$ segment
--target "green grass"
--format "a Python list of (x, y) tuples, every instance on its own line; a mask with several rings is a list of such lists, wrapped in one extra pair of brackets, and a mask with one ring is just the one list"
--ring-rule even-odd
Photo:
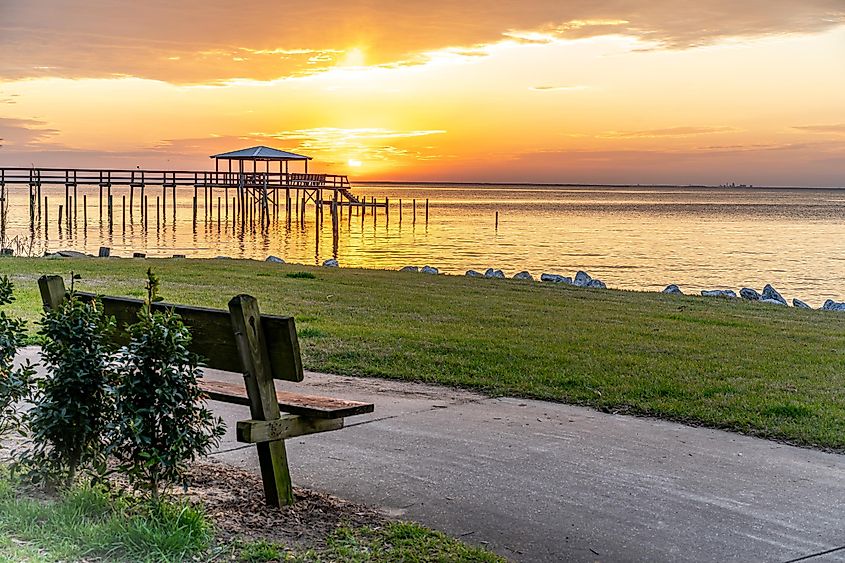
[[(151, 265), (162, 279), (162, 295), (169, 301), (224, 308), (229, 297), (245, 292), (257, 296), (266, 313), (296, 316), (306, 368), (334, 373), (442, 383), (488, 392), (569, 402), (610, 410), (691, 422), (845, 452), (845, 314), (802, 310), (732, 300), (617, 291), (587, 290), (546, 284), (378, 271), (326, 268), (224, 260), (58, 260), (0, 259), (0, 273), (10, 274), (18, 284), (20, 301), (10, 309), (34, 321), (41, 306), (35, 281), (40, 274), (65, 274), (72, 270), (82, 274), (81, 289), (117, 295), (137, 295), (143, 288), (144, 271)], [(302, 271), (319, 274), (313, 279), (290, 278), (286, 275)]]
[(127, 496), (97, 488), (79, 486), (56, 498), (38, 498), (11, 476), (5, 466), (0, 466), (0, 563), (55, 563), (69, 561), (162, 562), (238, 560), (247, 563), (261, 563), (273, 561), (316, 562), (342, 561), (357, 562), (497, 562), (503, 560), (487, 550), (468, 546), (443, 534), (412, 523), (392, 522), (381, 528), (342, 528), (327, 538), (326, 546), (320, 549), (286, 548), (282, 545), (265, 540), (214, 545), (211, 527), (201, 511), (186, 504), (167, 501), (153, 508)]
[(126, 497), (97, 488), (79, 487), (55, 499), (40, 499), (30, 496), (4, 471), (0, 478), (0, 561), (72, 561), (95, 558), (103, 561), (177, 562), (205, 552), (211, 538), (211, 529), (201, 511), (188, 505), (168, 502), (151, 508)]
[(498, 563), (506, 560), (489, 551), (464, 544), (441, 533), (413, 523), (393, 522), (381, 528), (341, 528), (328, 538), (324, 549), (313, 550), (287, 549), (282, 545), (262, 540), (246, 544), (240, 548), (238, 558), (245, 563), (266, 563), (280, 561), (318, 563), (322, 562), (379, 563), (399, 562), (408, 563), (443, 562), (466, 563)]

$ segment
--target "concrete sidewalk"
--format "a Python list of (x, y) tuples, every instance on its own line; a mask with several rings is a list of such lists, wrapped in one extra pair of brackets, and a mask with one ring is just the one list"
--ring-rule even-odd
[[(494, 399), (441, 387), (307, 373), (304, 384), (279, 383), (280, 388), (376, 403), (376, 413), (349, 419), (346, 429), (288, 441), (294, 483), (382, 507), (394, 515), (418, 521), (473, 543), (483, 543), (513, 561), (783, 561), (845, 545), (845, 457), (722, 432), (648, 419), (600, 413), (586, 408), (511, 398)], [(247, 408), (214, 403), (231, 428), (217, 457), (237, 465), (258, 469), (254, 449), (234, 442), (234, 422), (248, 416)], [(812, 561), (845, 561), (845, 550)], [(209, 372), (209, 377), (239, 381), (238, 376)]]
[[(600, 413), (586, 408), (511, 398), (495, 399), (442, 387), (307, 373), (304, 384), (276, 383), (281, 389), (375, 402), (375, 414), (349, 418), (345, 429), (287, 441), (294, 483), (383, 508), (395, 516), (420, 522), (472, 543), (483, 544), (516, 561), (742, 561), (785, 561), (845, 545), (845, 457), (722, 432), (649, 419)], [(213, 402), (212, 407), (227, 420), (229, 430), (215, 458), (258, 471), (254, 448), (234, 441), (235, 422), (249, 417), (248, 408)], [(845, 560), (844, 550), (809, 560), (813, 563)], [(209, 371), (209, 378), (240, 382), (240, 375)], [(28, 348), (24, 356), (35, 357), (38, 349)]]

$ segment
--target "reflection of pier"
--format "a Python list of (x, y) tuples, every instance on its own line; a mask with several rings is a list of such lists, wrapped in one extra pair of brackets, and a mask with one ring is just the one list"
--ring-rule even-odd
[[(177, 208), (192, 214), (194, 234), (199, 222), (204, 224), (229, 225), (232, 235), (239, 224), (242, 232), (258, 228), (269, 234), (272, 223), (283, 221), (290, 225), (294, 220), (304, 228), (306, 221), (306, 204), (313, 204), (317, 228), (322, 224), (325, 211), (329, 211), (335, 244), (342, 219), (351, 221), (352, 215), (359, 215), (363, 224), (365, 215), (371, 215), (374, 222), (378, 211), (383, 210), (386, 221), (390, 219), (391, 204), (386, 197), (382, 201), (353, 194), (348, 176), (308, 172), (309, 157), (266, 147), (255, 147), (215, 156), (215, 169), (207, 171), (166, 170), (0, 167), (0, 242), (6, 241), (7, 216), (10, 197), (17, 190), (19, 202), (28, 194), (30, 239), (49, 240), (50, 223), (57, 225), (60, 239), (64, 230), (68, 238), (87, 232), (90, 219), (107, 229), (110, 237), (115, 224), (124, 232), (138, 225), (145, 233), (151, 224), (158, 231), (161, 225), (177, 223)], [(413, 200), (412, 217), (416, 224), (417, 202)], [(397, 209), (401, 225), (403, 208), (401, 198)], [(56, 186), (64, 187), (64, 197), (56, 195)], [(428, 221), (428, 203), (426, 199), (425, 217)], [(54, 186), (43, 194), (42, 187)], [(292, 164), (301, 170), (291, 171)]]

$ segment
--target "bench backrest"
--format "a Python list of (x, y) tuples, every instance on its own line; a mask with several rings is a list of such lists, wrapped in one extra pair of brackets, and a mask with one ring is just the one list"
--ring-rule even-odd
[[(191, 351), (203, 358), (207, 367), (224, 371), (243, 373), (244, 368), (234, 332), (231, 316), (228, 311), (158, 302), (153, 304), (153, 311), (174, 310), (191, 330), (192, 338)], [(299, 382), (303, 380), (304, 375), (294, 319), (289, 317), (262, 315), (260, 317), (263, 336), (268, 354), (271, 374), (274, 379)], [(114, 338), (116, 343), (121, 345), (129, 342), (125, 327), (137, 321), (137, 313), (144, 304), (143, 300), (119, 297), (97, 296), (92, 293), (76, 292), (79, 298), (88, 301), (96, 298), (102, 303), (106, 314), (115, 317), (118, 329)], [(56, 308), (67, 293), (61, 276), (45, 276), (38, 280), (45, 309)]]

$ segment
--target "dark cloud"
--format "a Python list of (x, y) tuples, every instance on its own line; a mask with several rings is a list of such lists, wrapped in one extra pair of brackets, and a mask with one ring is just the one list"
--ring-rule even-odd
[(58, 133), (58, 130), (47, 128), (43, 122), (36, 120), (26, 119), (0, 118), (0, 145), (13, 148), (25, 148), (34, 146), (47, 141)]
[(263, 80), (319, 71), (343, 59), (347, 50), (361, 45), (367, 49), (367, 64), (414, 64), (425, 60), (424, 52), (450, 47), (465, 55), (480, 55), (477, 46), (507, 38), (527, 42), (545, 42), (555, 38), (576, 38), (619, 33), (642, 38), (664, 48), (687, 48), (712, 43), (725, 38), (823, 31), (845, 23), (845, 6), (841, 0), (626, 0), (535, 0), (495, 3), (479, 0), (429, 0), (425, 2), (397, 2), (385, 0), (328, 0), (320, 2), (285, 2), (267, 0), (233, 3), (228, 0), (148, 0), (141, 2), (125, 0), (3, 0), (0, 6), (0, 80), (42, 76), (85, 77), (135, 76), (179, 83), (204, 83), (236, 78)]

